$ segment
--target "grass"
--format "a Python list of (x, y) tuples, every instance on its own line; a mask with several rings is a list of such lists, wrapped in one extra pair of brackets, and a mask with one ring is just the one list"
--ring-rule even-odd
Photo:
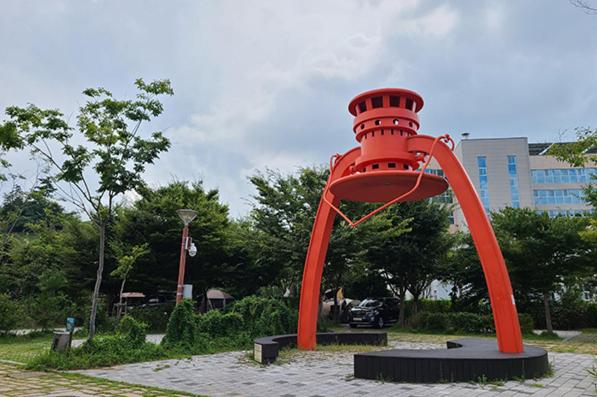
[(34, 357), (49, 351), (52, 343), (52, 334), (37, 334), (30, 336), (4, 336), (0, 337), (0, 359), (21, 363), (25, 363)]

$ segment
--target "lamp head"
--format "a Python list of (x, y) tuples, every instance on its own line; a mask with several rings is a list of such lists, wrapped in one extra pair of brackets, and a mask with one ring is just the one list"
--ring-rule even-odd
[(177, 213), (185, 225), (185, 226), (189, 224), (192, 220), (194, 220), (197, 215), (197, 212), (191, 209), (180, 209), (176, 211), (178, 212)]

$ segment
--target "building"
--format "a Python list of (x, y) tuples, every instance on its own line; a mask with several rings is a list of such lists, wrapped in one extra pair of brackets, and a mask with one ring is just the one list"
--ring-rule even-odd
[[(487, 212), (499, 210), (506, 207), (531, 208), (547, 213), (552, 217), (559, 215), (573, 216), (588, 213), (593, 210), (584, 199), (583, 187), (587, 185), (593, 177), (597, 177), (597, 164), (591, 164), (586, 168), (574, 168), (552, 156), (546, 154), (552, 143), (528, 143), (527, 137), (513, 137), (511, 138), (474, 139), (463, 139), (457, 145), (454, 151), (467, 171), (480, 197)], [(449, 191), (436, 199), (441, 202), (453, 202), (455, 207), (453, 215), (453, 223), (457, 229), (466, 228), (466, 222), (457, 202)], [(444, 174), (433, 161), (430, 165), (432, 173)]]

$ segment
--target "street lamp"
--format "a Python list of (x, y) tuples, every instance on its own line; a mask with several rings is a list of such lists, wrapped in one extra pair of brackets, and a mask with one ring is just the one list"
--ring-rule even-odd
[(186, 258), (186, 251), (189, 251), (190, 256), (195, 256), (197, 250), (192, 240), (188, 235), (188, 226), (192, 220), (194, 220), (197, 215), (196, 211), (189, 209), (180, 209), (176, 211), (184, 224), (182, 232), (182, 237), (180, 257), (176, 299), (176, 304), (180, 303), (183, 297), (184, 281)]

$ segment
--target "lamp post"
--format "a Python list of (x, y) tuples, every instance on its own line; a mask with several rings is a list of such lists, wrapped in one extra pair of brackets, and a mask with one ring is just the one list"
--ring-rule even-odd
[[(179, 304), (182, 300), (183, 296), (184, 282), (185, 269), (186, 259), (186, 250), (189, 249), (189, 237), (188, 226), (193, 219), (197, 216), (197, 212), (193, 210), (189, 209), (178, 209), (177, 213), (183, 222), (184, 226), (182, 232), (181, 250), (180, 253), (179, 270), (177, 286), (176, 300), (176, 304)], [(196, 251), (194, 244), (192, 244), (193, 250), (192, 257)]]

